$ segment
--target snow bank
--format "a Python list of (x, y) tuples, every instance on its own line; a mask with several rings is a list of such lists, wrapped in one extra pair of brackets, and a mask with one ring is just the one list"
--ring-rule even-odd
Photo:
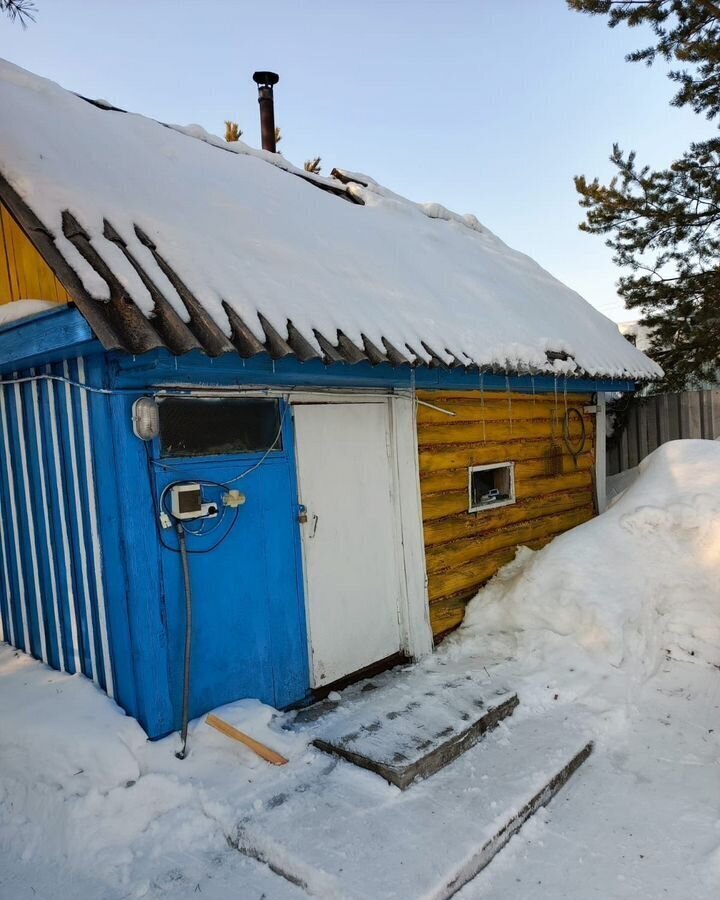
[(641, 679), (653, 674), (664, 657), (691, 659), (720, 667), (720, 444), (711, 441), (685, 440), (664, 444), (640, 464), (638, 477), (603, 515), (568, 532), (537, 553), (522, 547), (516, 557), (470, 603), (454, 649), (494, 659), (510, 656), (536, 659), (558, 652), (570, 659), (573, 647), (588, 666), (620, 668)]
[[(107, 898), (146, 896), (152, 878), (175, 868), (181, 873), (194, 863), (202, 871), (216, 867), (217, 857), (227, 849), (226, 837), (236, 825), (237, 798), (248, 791), (248, 783), (267, 775), (270, 768), (246, 749), (209, 728), (201, 719), (192, 723), (190, 758), (180, 762), (173, 754), (179, 746), (177, 734), (157, 743), (149, 743), (143, 730), (88, 679), (57, 672), (6, 645), (0, 646), (0, 897), (10, 896), (5, 879), (15, 873), (30, 897), (29, 884), (43, 897), (71, 896), (71, 892), (54, 891), (51, 873), (59, 872), (73, 888), (72, 895), (93, 900), (100, 896)], [(226, 706), (218, 714), (292, 758), (305, 750), (305, 739), (270, 727), (276, 711), (250, 699)], [(253, 895), (254, 881), (247, 896), (261, 896), (260, 887)], [(77, 884), (88, 884), (84, 891), (75, 890)]]
[(0, 327), (27, 318), (61, 307), (60, 304), (44, 300), (22, 299), (0, 305)]
[[(225, 333), (231, 334), (223, 299), (240, 315), (260, 340), (266, 339), (257, 314), (261, 313), (285, 336), (288, 320), (319, 349), (314, 330), (335, 342), (338, 329), (361, 347), (363, 334), (380, 347), (383, 337), (402, 350), (407, 344), (429, 361), (423, 342), (451, 362), (453, 357), (487, 367), (644, 379), (657, 377), (661, 370), (620, 335), (617, 326), (525, 255), (511, 249), (471, 216), (460, 216), (437, 204), (414, 204), (361, 175), (352, 183), (309, 176), (277, 155), (255, 150), (240, 142), (228, 144), (197, 126), (167, 126), (139, 115), (99, 108), (53, 83), (0, 60), (0, 119), (3, 123), (0, 169), (9, 183), (38, 216), (93, 298), (108, 299), (108, 285), (62, 234), (61, 213), (69, 209), (89, 235), (93, 245), (139, 308), (150, 316), (155, 304), (138, 274), (119, 247), (104, 236), (104, 219), (108, 220), (178, 314), (187, 322), (189, 311), (134, 230), (139, 225)], [(547, 350), (569, 353), (568, 361), (548, 362)], [(337, 196), (338, 192), (359, 197), (363, 206)]]

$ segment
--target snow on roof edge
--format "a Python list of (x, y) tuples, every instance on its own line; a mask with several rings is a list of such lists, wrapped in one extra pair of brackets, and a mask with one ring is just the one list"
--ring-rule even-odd
[[(510, 249), (472, 216), (461, 216), (438, 204), (416, 204), (388, 190), (369, 177), (336, 169), (330, 179), (300, 170), (282, 157), (238, 143), (234, 147), (197, 126), (168, 126), (132, 113), (108, 114), (108, 104), (88, 101), (17, 67), (0, 62), (0, 112), (7, 108), (14, 126), (0, 168), (14, 189), (53, 235), (57, 248), (93, 295), (102, 296), (107, 285), (62, 228), (61, 213), (69, 207), (88, 235), (88, 244), (151, 323), (159, 311), (130, 256), (158, 286), (179, 319), (193, 325), (187, 303), (149, 248), (138, 243), (138, 225), (226, 337), (233, 335), (229, 315), (236, 313), (258, 341), (267, 343), (269, 325), (281, 342), (291, 340), (291, 327), (327, 361), (347, 342), (367, 357), (367, 341), (384, 352), (389, 344), (414, 362), (460, 363), (490, 369), (647, 380), (661, 375), (660, 368), (618, 335), (615, 325), (526, 256)], [(365, 210), (330, 197), (324, 202), (256, 167), (263, 164), (338, 195), (363, 202)], [(206, 158), (166, 136), (182, 134), (246, 160), (240, 168)], [(228, 206), (212, 194), (223, 177), (235, 202)], [(175, 194), (190, 182), (200, 183), (183, 208)], [(117, 234), (120, 244), (107, 240), (106, 220)], [(134, 161), (135, 145), (142, 146), (142, 166)], [(74, 169), (62, 164), (70, 155), (79, 157)]]

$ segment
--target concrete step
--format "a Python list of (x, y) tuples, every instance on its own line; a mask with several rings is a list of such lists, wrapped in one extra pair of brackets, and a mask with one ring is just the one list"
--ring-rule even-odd
[(402, 790), (410, 786), (415, 780), (428, 778), (476, 744), (478, 740), (513, 712), (518, 704), (517, 694), (504, 693), (489, 703), (476, 697), (469, 705), (470, 709), (461, 713), (449, 706), (444, 708), (445, 716), (437, 717), (438, 710), (419, 703), (413, 706), (376, 715), (356, 726), (341, 722), (320, 730), (321, 734), (313, 740), (314, 745), (323, 751), (337, 755), (358, 766), (376, 773)]
[(312, 896), (346, 900), (448, 900), (481, 871), (533, 813), (555, 795), (590, 754), (593, 744), (559, 713), (552, 716), (507, 719), (481, 741), (428, 780), (417, 782), (410, 791), (401, 791), (341, 759), (315, 753), (301, 769), (287, 775), (279, 792), (265, 789), (255, 795), (254, 804), (241, 819), (231, 841), (239, 850), (264, 862)]
[(366, 681), (343, 692), (339, 703), (325, 702), (295, 717), (295, 726), (309, 729), (318, 748), (374, 772), (404, 790), (415, 780), (430, 777), (471, 747), (485, 734), (514, 711), (518, 704), (517, 694), (491, 683), (483, 672), (454, 672), (446, 667), (429, 671), (421, 667), (412, 667)]

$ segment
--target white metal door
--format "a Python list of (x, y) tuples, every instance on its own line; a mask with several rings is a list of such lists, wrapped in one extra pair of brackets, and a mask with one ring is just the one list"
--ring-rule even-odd
[(325, 685), (397, 652), (401, 646), (398, 612), (400, 582), (395, 537), (392, 472), (390, 464), (388, 407), (382, 402), (294, 405), (300, 499), (307, 512), (307, 522), (301, 526), (304, 552), (308, 623), (314, 687)]

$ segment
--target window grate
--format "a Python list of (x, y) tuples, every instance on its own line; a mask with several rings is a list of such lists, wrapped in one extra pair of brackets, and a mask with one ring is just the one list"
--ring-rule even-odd
[(231, 398), (209, 399), (187, 398), (166, 398), (159, 403), (161, 457), (188, 457), (226, 455), (282, 450), (282, 439), (279, 435), (280, 423), (279, 401), (272, 399), (241, 399)]

